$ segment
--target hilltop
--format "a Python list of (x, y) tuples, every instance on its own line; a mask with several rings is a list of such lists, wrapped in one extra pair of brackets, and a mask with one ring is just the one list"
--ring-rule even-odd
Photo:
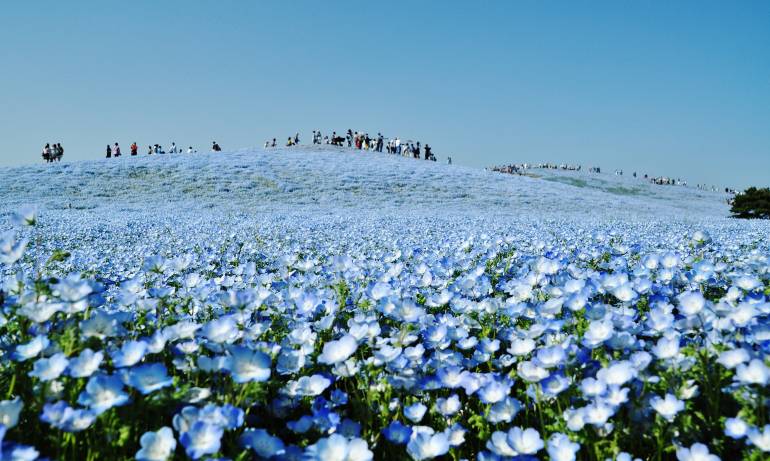
[(0, 199), (4, 213), (31, 202), (47, 210), (77, 210), (142, 212), (150, 207), (171, 212), (206, 210), (210, 212), (352, 212), (356, 211), (482, 214), (539, 217), (561, 216), (580, 217), (673, 217), (688, 218), (723, 217), (729, 215), (724, 194), (677, 186), (656, 186), (639, 179), (605, 174), (532, 169), (526, 176), (514, 176), (479, 169), (327, 146), (300, 146), (265, 150), (258, 148), (232, 152), (139, 156), (56, 164), (43, 164), (0, 169)]

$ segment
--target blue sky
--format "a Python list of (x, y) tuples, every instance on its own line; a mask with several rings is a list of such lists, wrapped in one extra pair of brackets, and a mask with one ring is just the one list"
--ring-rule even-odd
[(214, 139), (226, 149), (261, 145), (268, 138), (283, 138), (299, 130), (306, 142), (311, 130), (366, 130), (430, 143), (442, 160), (449, 153), (456, 162), (480, 167), (505, 162), (569, 162), (686, 178), (690, 181), (738, 187), (770, 183), (770, 1), (593, 2), (511, 1), (487, 2), (422, 1), (416, 2), (88, 1), (9, 2), (0, 16), (0, 166), (39, 162), (43, 143), (63, 142), (66, 160), (98, 158), (107, 143), (176, 144), (207, 149)]

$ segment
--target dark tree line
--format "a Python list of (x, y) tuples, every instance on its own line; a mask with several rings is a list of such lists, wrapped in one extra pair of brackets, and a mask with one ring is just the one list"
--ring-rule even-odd
[(734, 217), (751, 219), (755, 218), (766, 219), (770, 219), (770, 188), (762, 188), (750, 187), (743, 192), (738, 194), (733, 198), (731, 211)]

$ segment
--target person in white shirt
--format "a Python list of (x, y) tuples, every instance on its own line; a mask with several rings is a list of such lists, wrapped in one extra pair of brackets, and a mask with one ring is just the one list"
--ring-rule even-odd
[(177, 148), (174, 142), (173, 141), (169, 150), (169, 153), (172, 154), (177, 153)]

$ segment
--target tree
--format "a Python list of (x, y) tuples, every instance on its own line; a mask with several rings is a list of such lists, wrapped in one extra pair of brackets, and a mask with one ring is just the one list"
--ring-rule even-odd
[(770, 188), (762, 188), (750, 187), (743, 192), (736, 195), (733, 200), (731, 211), (734, 217), (741, 218), (753, 218), (770, 219)]

